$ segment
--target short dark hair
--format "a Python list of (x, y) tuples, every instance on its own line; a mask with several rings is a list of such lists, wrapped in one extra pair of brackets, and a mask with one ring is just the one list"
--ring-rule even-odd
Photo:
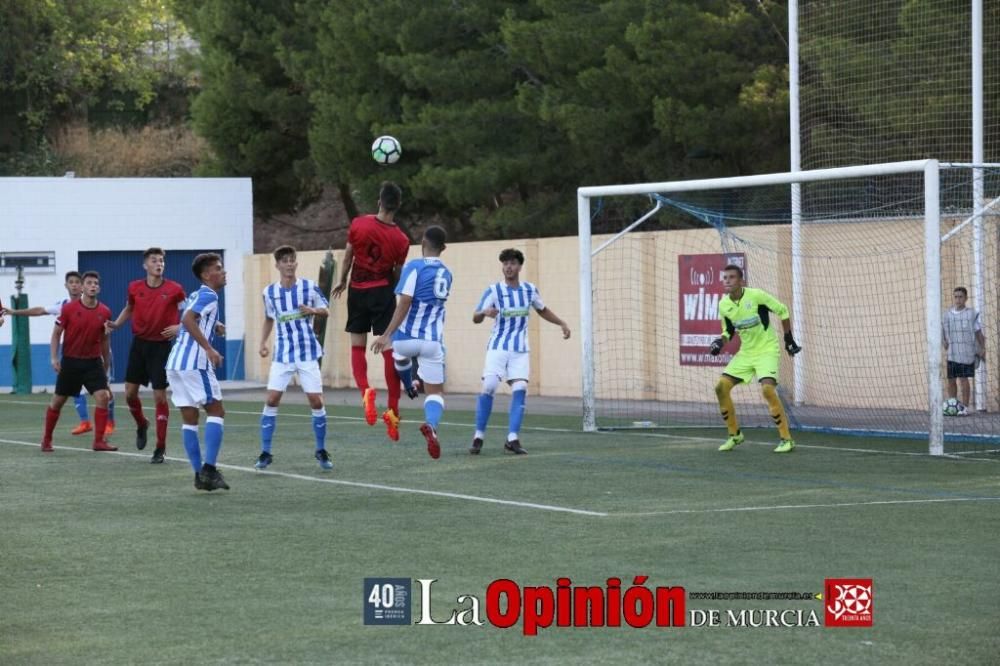
[(82, 280), (84, 281), (88, 278), (95, 278), (99, 283), (101, 279), (99, 274), (97, 271), (89, 270), (82, 274)]
[(83, 277), (80, 272), (74, 270), (70, 270), (65, 275), (64, 282), (68, 282), (69, 278), (76, 277), (82, 281)]
[(402, 198), (401, 188), (393, 182), (389, 181), (384, 181), (381, 185), (379, 195), (379, 205), (388, 212), (394, 212), (398, 210), (401, 204)]
[(435, 225), (427, 228), (424, 233), (424, 237), (434, 249), (440, 251), (444, 249), (446, 244), (447, 236), (445, 229)]
[(296, 257), (297, 253), (296, 249), (290, 245), (282, 245), (275, 249), (273, 253), (276, 262), (280, 262), (285, 257), (289, 255)]
[(499, 256), (499, 260), (501, 263), (513, 260), (517, 261), (519, 264), (524, 265), (524, 256), (522, 252), (514, 248), (509, 248), (502, 251)]
[(162, 248), (158, 247), (149, 247), (143, 254), (143, 258), (144, 262), (150, 255), (156, 255), (165, 256), (165, 252)]
[(195, 276), (200, 280), (203, 272), (211, 265), (217, 262), (222, 262), (222, 257), (216, 253), (203, 253), (196, 256), (192, 264), (192, 270)]
[(740, 279), (744, 279), (744, 273), (742, 267), (734, 264), (728, 264), (723, 270), (723, 272), (731, 271), (735, 271), (738, 275)]
[(960, 286), (955, 288), (953, 293), (961, 292), (964, 296), (968, 297), (968, 292), (966, 288)]

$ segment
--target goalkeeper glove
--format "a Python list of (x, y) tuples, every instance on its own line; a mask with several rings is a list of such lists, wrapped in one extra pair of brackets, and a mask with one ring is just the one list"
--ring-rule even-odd
[(795, 341), (791, 332), (788, 332), (784, 334), (785, 349), (790, 356), (793, 356), (800, 352), (802, 349)]
[(720, 354), (725, 343), (724, 339), (721, 337), (714, 339), (709, 348), (709, 352), (711, 355), (716, 356)]

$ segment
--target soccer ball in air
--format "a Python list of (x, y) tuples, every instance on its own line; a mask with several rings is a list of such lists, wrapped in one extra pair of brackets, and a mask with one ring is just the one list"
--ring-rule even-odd
[(943, 404), (943, 411), (944, 415), (949, 416), (957, 416), (961, 408), (961, 403), (955, 398), (950, 398)]
[(383, 135), (374, 140), (371, 150), (373, 159), (382, 166), (395, 163), (399, 160), (402, 151), (400, 143), (394, 137), (387, 135)]

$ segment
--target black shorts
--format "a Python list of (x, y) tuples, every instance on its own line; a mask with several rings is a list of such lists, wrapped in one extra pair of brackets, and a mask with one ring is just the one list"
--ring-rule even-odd
[(172, 345), (172, 341), (150, 341), (135, 337), (132, 341), (125, 378), (126, 383), (141, 385), (150, 385), (155, 390), (165, 390), (168, 386), (165, 367)]
[(61, 368), (56, 380), (55, 394), (60, 396), (75, 397), (81, 393), (81, 387), (85, 387), (89, 394), (93, 394), (100, 390), (107, 390), (109, 386), (102, 359), (83, 359), (68, 357), (64, 357), (61, 361)]
[(947, 379), (962, 378), (972, 378), (975, 374), (975, 364), (965, 364), (948, 361), (947, 364)]
[(366, 333), (371, 332), (375, 335), (382, 335), (391, 321), (396, 305), (396, 298), (393, 288), (388, 286), (365, 289), (349, 288), (347, 301), (348, 309), (348, 316), (345, 331), (349, 333)]

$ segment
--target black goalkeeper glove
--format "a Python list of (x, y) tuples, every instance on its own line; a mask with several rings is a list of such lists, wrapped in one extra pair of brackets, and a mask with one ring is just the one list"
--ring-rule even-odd
[(714, 340), (711, 344), (709, 348), (709, 352), (712, 356), (716, 356), (720, 354), (724, 346), (725, 342), (723, 338), (719, 337)]
[(802, 349), (795, 341), (791, 332), (784, 333), (785, 351), (791, 356), (798, 354)]

